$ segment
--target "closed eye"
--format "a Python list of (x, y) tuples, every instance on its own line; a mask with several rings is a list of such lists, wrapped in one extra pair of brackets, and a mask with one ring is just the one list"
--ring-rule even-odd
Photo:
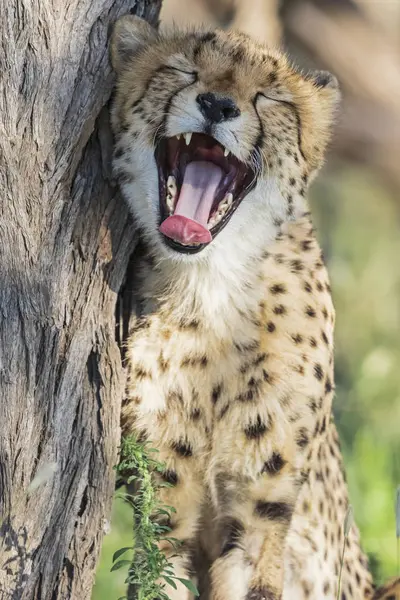
[(195, 71), (188, 71), (175, 67), (168, 65), (166, 65), (166, 68), (172, 70), (188, 75), (197, 77), (197, 72)]
[(254, 98), (254, 103), (256, 103), (259, 97), (263, 98), (262, 99), (267, 101), (271, 103), (277, 103), (284, 104), (290, 107), (294, 106), (292, 102), (287, 98), (284, 95), (282, 98), (269, 96), (262, 92), (258, 92)]

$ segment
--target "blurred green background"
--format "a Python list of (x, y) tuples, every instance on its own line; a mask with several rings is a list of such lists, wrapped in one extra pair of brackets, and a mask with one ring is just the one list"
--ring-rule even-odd
[[(400, 203), (365, 169), (338, 165), (335, 169), (325, 172), (312, 188), (311, 203), (319, 238), (328, 264), (337, 314), (336, 333), (336, 389), (335, 414), (341, 437), (351, 497), (364, 548), (369, 555), (377, 583), (397, 573), (394, 501), (396, 488), (400, 481), (400, 330)], [(121, 570), (110, 574), (112, 554), (121, 547), (130, 545), (132, 524), (129, 510), (121, 500), (115, 499), (111, 532), (105, 538), (92, 600), (116, 600), (124, 594), (124, 579), (127, 573)]]

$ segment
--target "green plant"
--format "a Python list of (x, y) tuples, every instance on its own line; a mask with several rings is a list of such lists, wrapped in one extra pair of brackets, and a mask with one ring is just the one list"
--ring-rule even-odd
[[(135, 482), (137, 486), (137, 490), (134, 495), (125, 494), (124, 498), (133, 507), (134, 521), (134, 546), (121, 548), (114, 554), (112, 572), (129, 564), (128, 576), (126, 582), (131, 590), (135, 590), (135, 600), (168, 600), (166, 589), (167, 584), (175, 589), (178, 580), (196, 596), (200, 595), (192, 582), (175, 576), (172, 563), (158, 547), (159, 541), (168, 541), (176, 551), (179, 547), (180, 542), (167, 534), (171, 531), (168, 523), (175, 508), (159, 503), (158, 492), (162, 486), (167, 488), (170, 484), (160, 482), (154, 477), (154, 473), (161, 473), (166, 469), (154, 456), (157, 451), (147, 443), (139, 442), (133, 435), (122, 439), (120, 464), (116, 468), (120, 475), (129, 474), (126, 480), (128, 484)], [(120, 559), (127, 551), (134, 551), (132, 560)]]

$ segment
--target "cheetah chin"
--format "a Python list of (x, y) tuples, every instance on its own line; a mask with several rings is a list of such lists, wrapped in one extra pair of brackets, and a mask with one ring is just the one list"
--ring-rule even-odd
[[(158, 143), (155, 154), (159, 175), (160, 209), (161, 220), (159, 229), (168, 245), (175, 250), (182, 253), (197, 253), (213, 240), (229, 221), (242, 200), (255, 185), (256, 175), (251, 168), (239, 160), (226, 148), (213, 137), (205, 134), (193, 133), (182, 133), (170, 138), (163, 139)], [(233, 106), (221, 110), (236, 110)], [(208, 106), (213, 107), (211, 99)]]

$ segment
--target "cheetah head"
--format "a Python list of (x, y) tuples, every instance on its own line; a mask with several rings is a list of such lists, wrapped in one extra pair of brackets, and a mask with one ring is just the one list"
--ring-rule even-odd
[(308, 185), (322, 163), (339, 94), (336, 79), (326, 71), (304, 75), (297, 71), (280, 52), (259, 45), (243, 34), (221, 31), (160, 34), (144, 21), (136, 17), (126, 16), (119, 20), (114, 29), (111, 45), (112, 62), (117, 75), (116, 92), (112, 110), (112, 122), (116, 140), (114, 166), (125, 196), (144, 235), (162, 254), (182, 259), (182, 255), (210, 252), (214, 248), (233, 249), (259, 246), (275, 235), (282, 222), (296, 218), (306, 210), (305, 197)]

